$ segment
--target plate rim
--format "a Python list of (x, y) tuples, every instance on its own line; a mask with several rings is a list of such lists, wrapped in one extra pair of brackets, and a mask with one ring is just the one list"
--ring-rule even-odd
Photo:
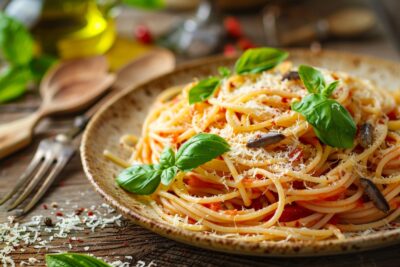
[[(197, 232), (181, 229), (168, 224), (156, 221), (135, 212), (131, 209), (120, 203), (112, 196), (105, 192), (96, 181), (88, 157), (88, 140), (102, 116), (114, 104), (127, 95), (149, 84), (156, 83), (181, 72), (208, 64), (214, 64), (218, 61), (225, 65), (238, 57), (226, 57), (221, 55), (194, 60), (183, 64), (172, 71), (156, 78), (133, 87), (128, 88), (118, 93), (107, 102), (104, 106), (99, 109), (90, 121), (83, 134), (80, 150), (82, 164), (86, 176), (92, 185), (99, 194), (125, 217), (144, 228), (170, 239), (190, 245), (216, 251), (245, 255), (276, 257), (302, 257), (332, 255), (357, 252), (379, 248), (395, 244), (400, 242), (400, 228), (376, 232), (365, 236), (352, 237), (344, 241), (336, 239), (331, 240), (307, 241), (292, 241), (286, 242), (266, 241), (262, 243), (247, 242), (242, 240), (226, 239), (214, 237)], [(323, 50), (317, 53), (304, 49), (287, 49), (288, 53), (300, 54), (304, 53), (310, 56), (316, 55), (321, 56), (338, 56), (347, 60), (360, 60), (379, 65), (390, 65), (393, 67), (400, 67), (399, 63), (395, 61), (364, 55), (353, 53), (330, 50)]]

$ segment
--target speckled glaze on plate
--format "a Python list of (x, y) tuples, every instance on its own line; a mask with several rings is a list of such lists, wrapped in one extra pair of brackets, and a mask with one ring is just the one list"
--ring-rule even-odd
[[(115, 184), (114, 179), (121, 169), (102, 156), (103, 151), (107, 149), (124, 158), (128, 157), (119, 147), (119, 139), (123, 134), (131, 133), (140, 136), (142, 124), (156, 96), (163, 90), (171, 86), (183, 84), (191, 81), (195, 78), (201, 78), (216, 73), (219, 66), (233, 66), (235, 58), (215, 57), (200, 60), (183, 66), (171, 73), (124, 92), (114, 98), (97, 113), (88, 126), (84, 134), (81, 149), (81, 154), (85, 172), (89, 180), (106, 201), (119, 210), (121, 214), (135, 223), (163, 236), (198, 247), (238, 254), (281, 257), (286, 256), (316, 256), (354, 252), (390, 245), (400, 241), (400, 229), (388, 230), (382, 230), (366, 235), (359, 235), (343, 240), (307, 241), (294, 241), (280, 242), (268, 241), (257, 243), (225, 238), (214, 237), (201, 233), (181, 229), (165, 223), (159, 220), (150, 206), (140, 200), (132, 194), (127, 193)], [(296, 64), (308, 64), (346, 72), (371, 80), (382, 88), (393, 90), (400, 90), (400, 64), (375, 58), (331, 51), (325, 51), (314, 53), (307, 50), (291, 50), (290, 59)]]

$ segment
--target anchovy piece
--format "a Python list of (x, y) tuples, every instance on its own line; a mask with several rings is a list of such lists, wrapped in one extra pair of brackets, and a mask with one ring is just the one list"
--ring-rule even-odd
[(296, 71), (290, 71), (286, 73), (285, 73), (282, 78), (282, 81), (287, 80), (299, 80), (300, 78), (299, 73)]
[(360, 178), (360, 182), (365, 192), (377, 208), (382, 211), (386, 213), (390, 212), (390, 208), (389, 204), (381, 192), (377, 187), (371, 180), (364, 178)]
[(373, 141), (373, 126), (369, 123), (365, 123), (361, 125), (360, 130), (360, 144), (363, 148), (367, 148), (372, 145)]
[(285, 137), (283, 134), (274, 132), (271, 132), (269, 133), (256, 136), (256, 138), (249, 140), (246, 145), (247, 147), (252, 148), (265, 147), (265, 146), (277, 143), (284, 139)]

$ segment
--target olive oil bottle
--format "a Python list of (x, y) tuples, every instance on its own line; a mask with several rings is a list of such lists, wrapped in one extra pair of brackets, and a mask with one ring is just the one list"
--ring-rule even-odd
[(55, 54), (62, 58), (70, 58), (81, 57), (99, 54), (104, 54), (112, 45), (115, 39), (115, 27), (113, 18), (101, 12), (95, 0), (41, 0), (42, 4), (40, 16), (38, 20), (33, 27), (32, 31), (39, 44), (40, 48), (47, 53)]

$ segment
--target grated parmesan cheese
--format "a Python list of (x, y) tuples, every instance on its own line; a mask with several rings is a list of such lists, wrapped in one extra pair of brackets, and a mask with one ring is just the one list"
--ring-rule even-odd
[[(15, 262), (11, 255), (14, 252), (22, 252), (26, 251), (24, 247), (32, 247), (38, 250), (45, 249), (46, 251), (53, 248), (51, 242), (55, 239), (69, 239), (73, 241), (78, 241), (77, 237), (73, 236), (75, 233), (89, 229), (93, 232), (108, 226), (121, 226), (121, 215), (116, 215), (115, 210), (105, 203), (99, 206), (91, 206), (89, 209), (96, 213), (91, 216), (84, 214), (78, 215), (74, 213), (66, 214), (63, 216), (53, 216), (54, 226), (50, 228), (44, 224), (45, 217), (41, 215), (31, 217), (30, 220), (22, 223), (15, 221), (15, 217), (8, 217), (8, 221), (0, 224), (0, 262), (3, 267), (12, 267), (16, 266)], [(28, 261), (21, 261), (19, 266), (34, 266), (40, 261), (35, 258), (29, 258)], [(119, 261), (120, 263), (116, 262), (111, 266), (120, 267), (124, 267), (129, 266), (129, 263)], [(74, 244), (66, 241), (65, 246), (69, 250), (73, 249)], [(56, 202), (50, 205), (61, 210)], [(86, 246), (83, 250), (88, 251), (90, 247)], [(48, 239), (44, 237), (48, 235)]]

